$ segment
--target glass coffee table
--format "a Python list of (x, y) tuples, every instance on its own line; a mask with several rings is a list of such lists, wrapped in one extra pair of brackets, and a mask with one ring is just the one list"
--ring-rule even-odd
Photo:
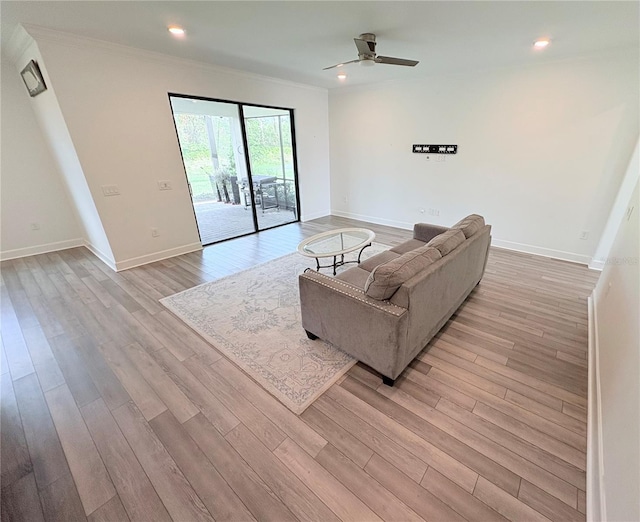
[[(340, 228), (315, 235), (308, 238), (301, 242), (298, 246), (298, 252), (305, 256), (315, 258), (318, 272), (321, 268), (333, 268), (333, 274), (335, 277), (337, 267), (341, 266), (348, 263), (360, 263), (361, 255), (365, 248), (369, 247), (375, 238), (375, 234), (372, 230), (361, 228)], [(344, 255), (358, 250), (359, 251), (357, 260), (345, 261)], [(333, 264), (329, 265), (320, 265), (320, 258), (330, 258), (333, 257)]]

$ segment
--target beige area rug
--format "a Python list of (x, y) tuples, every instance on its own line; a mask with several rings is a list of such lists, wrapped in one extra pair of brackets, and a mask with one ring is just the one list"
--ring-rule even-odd
[[(322, 340), (310, 341), (301, 324), (298, 282), (298, 275), (307, 268), (315, 266), (315, 260), (293, 253), (242, 272), (192, 288), (161, 300), (162, 304), (213, 345), (292, 411), (299, 414), (355, 364), (355, 359)], [(389, 247), (375, 243), (363, 251), (362, 260), (385, 250)], [(356, 265), (348, 263), (343, 270)], [(331, 269), (324, 269), (324, 273), (331, 273)]]

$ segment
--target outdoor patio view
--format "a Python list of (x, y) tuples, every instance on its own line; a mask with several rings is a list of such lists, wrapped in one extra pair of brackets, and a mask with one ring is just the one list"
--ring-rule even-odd
[[(298, 220), (297, 200), (290, 111), (237, 104), (171, 96), (171, 103), (186, 173), (190, 188), (201, 240), (204, 245)], [(243, 132), (246, 137), (250, 170), (248, 172)]]

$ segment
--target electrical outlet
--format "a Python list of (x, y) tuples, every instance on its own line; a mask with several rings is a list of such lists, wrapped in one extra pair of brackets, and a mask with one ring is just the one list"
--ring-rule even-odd
[(171, 182), (167, 180), (160, 180), (157, 182), (159, 190), (172, 190)]
[(30, 228), (32, 231), (36, 231), (40, 229), (40, 225), (39, 224), (35, 222), (30, 224)]
[(344, 204), (348, 203), (348, 196), (345, 195), (343, 198), (343, 203), (346, 203)]
[(118, 195), (120, 194), (118, 185), (104, 185), (100, 188), (102, 188), (103, 194), (105, 197)]
[(153, 228), (152, 226), (151, 231), (151, 236), (153, 237), (157, 237), (159, 236), (159, 232), (157, 228)]
[(587, 231), (581, 231), (580, 236), (579, 234), (579, 239), (582, 240), (587, 240), (589, 236), (589, 232)]
[(439, 216), (440, 214), (439, 209), (431, 208), (430, 207), (428, 214), (431, 216)]

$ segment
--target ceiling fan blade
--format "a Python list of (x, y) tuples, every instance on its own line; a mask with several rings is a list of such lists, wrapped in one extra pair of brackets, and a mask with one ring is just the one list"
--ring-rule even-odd
[(364, 54), (368, 55), (375, 54), (375, 42), (369, 42), (359, 38), (354, 38), (354, 41), (357, 48), (359, 54)]
[(355, 63), (359, 62), (361, 60), (357, 59), (355, 60), (348, 61), (346, 62), (342, 62), (338, 64), (333, 65), (328, 67), (323, 68), (323, 70), (326, 70), (334, 68), (341, 67), (348, 64)]
[(390, 57), (382, 56), (378, 56), (375, 60), (376, 63), (395, 65), (409, 66), (413, 67), (419, 63), (419, 61)]

